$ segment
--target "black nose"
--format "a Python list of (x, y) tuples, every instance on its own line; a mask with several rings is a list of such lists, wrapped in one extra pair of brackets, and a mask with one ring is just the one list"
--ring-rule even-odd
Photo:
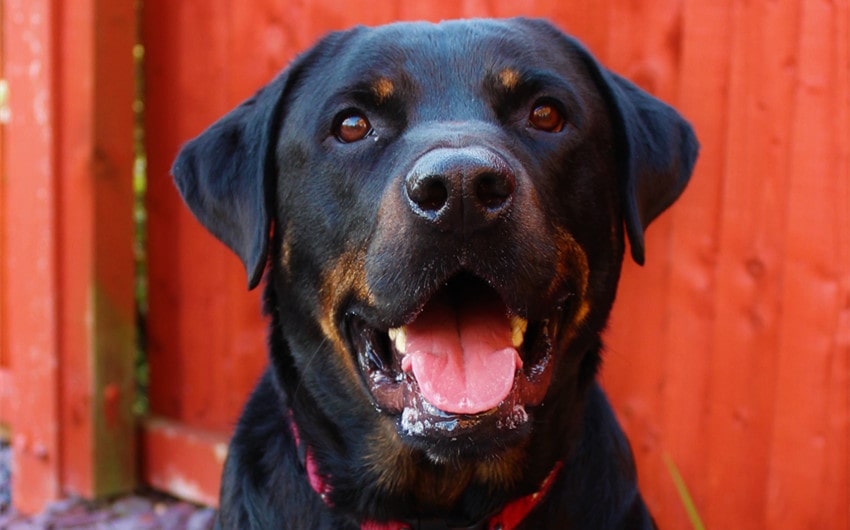
[(444, 231), (453, 231), (468, 234), (487, 226), (509, 212), (516, 186), (516, 179), (508, 163), (498, 154), (480, 147), (440, 148), (428, 152), (417, 161), (405, 180), (405, 191), (413, 212)]

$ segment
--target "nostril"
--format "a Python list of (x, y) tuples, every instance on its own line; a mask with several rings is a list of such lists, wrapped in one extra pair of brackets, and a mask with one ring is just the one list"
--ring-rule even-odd
[(448, 200), (449, 193), (446, 178), (442, 175), (421, 175), (407, 181), (407, 195), (420, 209), (426, 212), (437, 212), (442, 209)]
[(507, 204), (514, 193), (515, 183), (511, 175), (498, 172), (491, 172), (487, 171), (477, 175), (474, 184), (474, 191), (479, 204), (489, 210), (497, 209), (501, 208)]

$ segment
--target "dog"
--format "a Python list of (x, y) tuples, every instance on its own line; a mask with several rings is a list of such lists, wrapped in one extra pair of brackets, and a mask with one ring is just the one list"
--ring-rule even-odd
[(639, 492), (630, 446), (596, 380), (602, 349), (601, 338), (614, 298), (628, 238), (632, 259), (644, 263), (644, 228), (681, 195), (692, 173), (699, 146), (691, 127), (675, 110), (600, 65), (583, 46), (544, 20), (512, 19), (393, 24), (331, 33), (294, 60), (279, 76), (183, 147), (171, 169), (179, 191), (196, 218), (243, 260), (251, 290), (265, 278), (264, 309), (269, 318), (270, 365), (248, 400), (231, 441), (222, 482), (218, 526), (229, 529), (643, 529), (656, 527)]

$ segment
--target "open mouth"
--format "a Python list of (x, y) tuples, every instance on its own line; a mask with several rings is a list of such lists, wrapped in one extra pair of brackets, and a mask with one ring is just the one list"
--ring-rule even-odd
[(529, 421), (527, 408), (540, 404), (546, 395), (552, 373), (552, 345), (563, 316), (562, 309), (540, 321), (530, 322), (508, 307), (496, 291), (483, 280), (466, 273), (454, 277), (428, 299), (420, 310), (403, 326), (387, 329), (372, 328), (362, 319), (349, 314), (346, 323), (351, 349), (376, 407), (386, 414), (397, 416), (400, 433), (411, 436), (456, 436), (485, 424), (499, 429), (514, 430)]

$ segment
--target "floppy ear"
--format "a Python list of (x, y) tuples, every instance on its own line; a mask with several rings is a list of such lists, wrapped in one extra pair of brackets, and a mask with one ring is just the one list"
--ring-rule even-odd
[(301, 71), (325, 57), (332, 56), (335, 45), (355, 32), (351, 31), (330, 33), (311, 49), (299, 57), (275, 79), (184, 146), (179, 153), (171, 169), (176, 184), (184, 200), (199, 222), (240, 257), (248, 275), (248, 289), (254, 288), (259, 282), (265, 269), (276, 193), (276, 182), (279, 169), (275, 151), (278, 138), (285, 116), (285, 102)]
[(276, 170), (274, 147), (282, 113), (281, 104), (289, 72), (284, 72), (250, 98), (231, 111), (182, 148), (171, 170), (176, 184), (184, 200), (199, 222), (240, 257), (248, 274), (249, 290), (258, 284), (265, 267), (271, 223), (267, 189), (273, 187)]
[(639, 88), (629, 81), (603, 68), (580, 44), (574, 42), (594, 76), (612, 112), (621, 156), (624, 218), (633, 258), (639, 265), (644, 263), (644, 233), (646, 226), (677, 199), (689, 181), (698, 153), (699, 145), (691, 126), (673, 108)]
[(698, 154), (699, 145), (692, 127), (671, 107), (642, 90), (624, 78), (602, 69), (602, 80), (607, 85), (608, 97), (622, 128), (620, 133), (623, 152), (623, 169), (625, 173), (624, 192), (624, 216), (633, 258), (639, 265), (644, 263), (644, 232), (647, 225), (675, 201), (681, 194), (689, 180)]

